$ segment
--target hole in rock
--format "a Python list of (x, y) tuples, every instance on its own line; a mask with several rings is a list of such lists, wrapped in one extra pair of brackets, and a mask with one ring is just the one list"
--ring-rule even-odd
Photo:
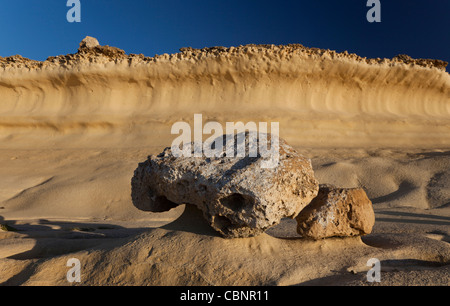
[(353, 212), (352, 210), (353, 208), (351, 204), (349, 204), (349, 210), (347, 214), (348, 220), (349, 220), (351, 221), (353, 216)]
[(217, 228), (222, 229), (220, 230), (225, 230), (231, 226), (232, 226), (232, 222), (226, 217), (218, 215), (219, 216), (215, 216), (213, 220), (213, 225)]
[(221, 199), (220, 198), (220, 203), (224, 206), (230, 208), (231, 210), (236, 211), (240, 210), (249, 205), (253, 205), (253, 199), (247, 196), (242, 195), (242, 194), (235, 193), (228, 196)]
[(157, 196), (153, 204), (152, 211), (155, 212), (163, 212), (168, 211), (178, 206), (179, 205), (169, 200), (164, 196)]
[(197, 188), (199, 192), (206, 192), (207, 190), (207, 186), (202, 184), (197, 187)]
[(179, 180), (176, 184), (177, 191), (178, 189), (180, 193), (186, 193), (188, 191), (189, 185), (188, 181), (184, 180)]
[(188, 181), (181, 179), (183, 180), (179, 180), (177, 183), (178, 186), (188, 187), (189, 185)]

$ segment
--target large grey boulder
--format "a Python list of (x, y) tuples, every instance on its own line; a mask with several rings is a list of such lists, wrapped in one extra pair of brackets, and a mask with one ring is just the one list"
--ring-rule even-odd
[[(259, 154), (252, 158), (247, 149), (244, 157), (228, 157), (223, 154), (217, 157), (176, 157), (169, 147), (157, 156), (149, 156), (147, 161), (139, 164), (132, 179), (132, 197), (134, 205), (141, 210), (155, 212), (166, 211), (180, 204), (189, 204), (196, 205), (213, 228), (227, 238), (254, 236), (279, 223), (282, 218), (289, 217), (293, 218), (318, 194), (318, 183), (314, 176), (310, 160), (299, 154), (283, 140), (279, 139), (279, 153), (275, 167), (267, 167), (268, 158)], [(252, 140), (247, 132), (245, 136), (246, 148), (259, 144), (259, 138)], [(224, 152), (227, 145), (225, 135), (221, 138), (224, 142)], [(194, 149), (192, 142), (192, 154)]]

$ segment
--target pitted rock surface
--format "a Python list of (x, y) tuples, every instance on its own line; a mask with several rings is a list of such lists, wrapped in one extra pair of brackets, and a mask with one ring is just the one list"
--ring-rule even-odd
[[(138, 208), (145, 211), (158, 212), (166, 211), (180, 204), (190, 204), (195, 205), (202, 210), (204, 216), (213, 228), (227, 238), (254, 236), (279, 223), (282, 218), (289, 217), (294, 218), (318, 193), (318, 183), (314, 176), (310, 160), (299, 154), (283, 140), (279, 138), (279, 159), (276, 167), (270, 168), (261, 167), (268, 159), (259, 154), (251, 158), (247, 149), (244, 157), (229, 157), (224, 154), (218, 157), (175, 157), (171, 148), (167, 148), (157, 156), (149, 156), (147, 161), (141, 163), (135, 171), (132, 181), (132, 196), (134, 205)], [(249, 134), (245, 133), (246, 148), (249, 148)], [(267, 138), (271, 140), (271, 135), (267, 133)], [(223, 137), (225, 153), (225, 134)]]

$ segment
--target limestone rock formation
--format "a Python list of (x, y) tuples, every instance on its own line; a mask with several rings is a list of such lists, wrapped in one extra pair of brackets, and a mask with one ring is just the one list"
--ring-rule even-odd
[[(347, 60), (376, 66), (378, 65), (401, 66), (408, 65), (440, 70), (445, 72), (448, 62), (436, 59), (414, 59), (406, 55), (399, 55), (391, 59), (385, 58), (370, 58), (362, 57), (346, 51), (340, 53), (333, 50), (328, 50), (317, 48), (309, 48), (299, 44), (277, 45), (259, 45), (251, 44), (234, 47), (210, 47), (199, 49), (189, 47), (185, 48), (181, 48), (179, 53), (155, 55), (154, 57), (149, 57), (142, 54), (127, 54), (119, 48), (107, 46), (101, 46), (95, 38), (87, 36), (81, 43), (77, 53), (57, 56), (51, 56), (45, 61), (35, 61), (18, 56), (0, 57), (0, 69), (21, 68), (25, 68), (33, 70), (61, 68), (68, 69), (79, 68), (83, 66), (89, 66), (92, 62), (102, 64), (108, 63), (125, 64), (130, 66), (143, 65), (149, 65), (159, 62), (169, 62), (174, 63), (180, 61), (184, 62), (189, 61), (195, 62), (203, 60), (207, 58), (215, 58), (233, 60), (240, 59), (244, 57), (255, 57), (262, 56), (270, 58), (274, 60), (284, 60), (299, 56), (309, 58)], [(89, 53), (89, 60), (86, 60), (85, 53)]]
[(329, 185), (320, 185), (319, 192), (317, 196), (305, 209), (300, 212), (296, 218), (297, 222), (297, 232), (304, 237), (308, 238), (317, 239), (326, 238), (336, 236), (343, 237), (369, 234), (375, 222), (375, 216), (371, 202), (362, 188), (353, 188), (349, 189), (343, 188), (339, 188)]
[[(250, 237), (260, 234), (268, 228), (277, 224), (285, 217), (295, 217), (318, 193), (318, 183), (314, 176), (310, 160), (299, 154), (283, 140), (279, 138), (279, 162), (275, 168), (263, 168), (262, 163), (268, 159), (260, 155), (251, 158), (247, 150), (245, 157), (230, 157), (222, 155), (218, 157), (175, 157), (171, 148), (167, 148), (159, 156), (151, 156), (136, 169), (132, 181), (132, 197), (134, 205), (141, 210), (156, 212), (166, 211), (180, 204), (193, 204), (203, 211), (204, 216), (213, 228), (227, 238), (242, 237)], [(248, 146), (250, 137), (247, 132), (244, 138)], [(222, 139), (226, 148), (225, 134)]]

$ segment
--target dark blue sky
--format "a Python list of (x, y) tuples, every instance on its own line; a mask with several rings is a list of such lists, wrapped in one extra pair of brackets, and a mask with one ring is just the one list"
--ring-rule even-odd
[(381, 0), (381, 23), (370, 23), (366, 20), (367, 0), (279, 0), (275, 1), (255, 0), (156, 0), (81, 0), (81, 23), (70, 23), (66, 21), (67, 0), (12, 0), (2, 2), (0, 9), (0, 56), (19, 54), (32, 59), (43, 60), (50, 56), (76, 52), (79, 42), (87, 35), (97, 37), (101, 44), (119, 47), (129, 53), (142, 53), (148, 56), (157, 54), (178, 52), (179, 48), (190, 46), (196, 48), (215, 46), (233, 46), (252, 43), (278, 44), (299, 43), (309, 47), (316, 47), (349, 52), (368, 57), (392, 57), (398, 54), (407, 54), (415, 58), (435, 58), (450, 61), (450, 0)]

